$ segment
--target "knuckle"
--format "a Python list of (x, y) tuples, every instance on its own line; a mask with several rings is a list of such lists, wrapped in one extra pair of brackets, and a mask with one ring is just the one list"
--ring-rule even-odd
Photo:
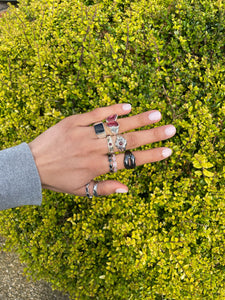
[(145, 121), (145, 114), (139, 114), (137, 117), (137, 123), (138, 127), (139, 127), (143, 126), (146, 122)]
[(91, 116), (95, 119), (100, 117), (101, 115), (101, 108), (95, 108), (94, 110), (90, 112)]
[(159, 141), (163, 140), (163, 136), (161, 128), (155, 128), (154, 127), (153, 132), (154, 141)]
[(130, 135), (126, 137), (129, 148), (135, 148), (137, 144), (137, 138), (136, 134), (132, 134), (134, 133), (130, 134)]

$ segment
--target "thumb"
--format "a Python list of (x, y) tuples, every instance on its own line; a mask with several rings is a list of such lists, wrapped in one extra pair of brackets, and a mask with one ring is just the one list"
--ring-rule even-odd
[[(111, 180), (105, 180), (107, 181), (102, 181), (98, 182), (97, 187), (97, 194), (100, 196), (105, 196), (116, 193), (128, 193), (128, 187), (125, 185), (117, 181)], [(93, 190), (90, 189), (91, 193)], [(93, 184), (94, 186), (94, 183)]]
[(105, 196), (116, 193), (118, 194), (121, 193), (127, 193), (128, 191), (128, 187), (125, 185), (117, 181), (112, 180), (100, 181), (96, 181), (92, 180), (90, 183), (83, 187), (78, 189), (74, 192), (75, 195), (82, 196), (87, 196), (86, 191), (87, 186), (88, 188), (88, 192), (91, 197), (93, 196), (94, 192), (94, 187), (97, 194), (97, 196)]

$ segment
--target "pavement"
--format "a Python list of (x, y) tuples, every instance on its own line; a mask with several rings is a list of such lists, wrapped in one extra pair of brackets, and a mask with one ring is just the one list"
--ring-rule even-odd
[(23, 269), (25, 265), (20, 263), (18, 257), (15, 253), (11, 252), (5, 252), (1, 251), (5, 240), (0, 235), (0, 296), (0, 300), (70, 300), (69, 296), (62, 293), (56, 290), (52, 290), (50, 285), (43, 280), (35, 282), (29, 281), (26, 278), (23, 274)]
[(8, 7), (7, 2), (1, 2), (0, 0), (0, 12), (2, 12), (6, 10), (7, 10)]
[[(35, 282), (28, 281), (23, 274), (23, 269), (25, 265), (20, 263), (18, 256), (12, 252), (5, 252), (1, 250), (4, 245), (4, 238), (0, 237), (0, 300), (70, 300), (69, 296), (62, 293), (56, 290), (52, 290), (50, 285), (43, 280)], [(7, 3), (0, 1), (0, 18), (2, 13), (7, 10)]]

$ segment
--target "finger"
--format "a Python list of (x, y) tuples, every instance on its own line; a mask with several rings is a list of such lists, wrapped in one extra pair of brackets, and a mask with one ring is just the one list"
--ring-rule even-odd
[[(149, 125), (157, 122), (161, 120), (162, 117), (160, 112), (156, 110), (152, 110), (154, 111), (150, 111), (146, 112), (133, 116), (125, 118), (117, 119), (117, 121), (119, 125), (119, 133), (125, 132), (134, 129)], [(108, 135), (113, 135), (110, 129), (107, 125), (108, 124), (104, 123), (104, 127), (107, 134)], [(94, 137), (95, 138), (97, 138), (94, 128), (89, 127), (90, 135)]]
[(117, 120), (119, 124), (119, 133), (120, 133), (134, 129), (149, 125), (157, 122), (161, 120), (162, 116), (160, 112), (156, 110), (152, 110), (152, 111), (145, 112), (137, 115), (128, 117), (126, 118), (122, 118)]
[[(172, 151), (170, 148), (164, 147), (159, 147), (161, 148), (156, 148), (148, 150), (140, 151), (134, 151), (133, 154), (135, 156), (136, 166), (139, 166), (147, 163), (151, 163), (161, 161), (167, 158), (172, 155)], [(117, 160), (118, 158), (118, 169), (124, 169), (124, 154), (119, 154)]]
[(115, 114), (119, 115), (123, 115), (128, 114), (131, 110), (131, 105), (127, 103), (122, 103), (124, 104), (116, 104), (111, 106), (105, 107), (97, 108), (90, 112), (88, 112), (78, 116), (78, 122), (80, 125), (81, 126), (85, 126), (90, 125), (94, 123), (99, 122), (105, 119), (109, 116)]
[[(176, 128), (172, 125), (164, 125), (166, 126), (162, 126), (147, 130), (138, 131), (134, 132), (126, 133), (122, 135), (126, 140), (127, 142), (126, 149), (133, 149), (145, 145), (160, 141), (165, 140), (174, 136), (176, 132)], [(107, 139), (99, 139), (96, 144), (96, 151), (98, 152), (105, 153), (109, 152)], [(118, 152), (119, 150), (115, 147), (116, 137), (112, 135), (112, 143), (114, 146), (114, 152)]]
[[(111, 180), (107, 180), (105, 181), (95, 182), (93, 179), (89, 184), (88, 190), (91, 197), (94, 193), (93, 191), (94, 185), (97, 184), (97, 188), (96, 188), (98, 197), (99, 196), (105, 196), (110, 195), (116, 193), (127, 193), (128, 191), (128, 187), (125, 185), (117, 181)], [(79, 196), (86, 196), (86, 186), (82, 187), (75, 191), (75, 194)]]
[(137, 148), (141, 146), (161, 141), (165, 140), (174, 136), (176, 132), (176, 128), (172, 125), (166, 125), (164, 126), (163, 126), (148, 130), (144, 130), (125, 134), (123, 136), (127, 141), (127, 149), (132, 149)]
[[(159, 147), (161, 148), (156, 148), (148, 150), (138, 151), (134, 151), (133, 154), (135, 158), (136, 166), (139, 166), (144, 164), (151, 163), (163, 160), (167, 158), (172, 154), (172, 150), (170, 148), (164, 147)], [(95, 168), (96, 172), (96, 177), (103, 174), (109, 173), (110, 171), (109, 163), (107, 155), (103, 155), (102, 158), (94, 161), (92, 167)], [(125, 168), (124, 163), (124, 159), (125, 155), (126, 154), (123, 153), (115, 155), (116, 159), (116, 169), (120, 170)]]

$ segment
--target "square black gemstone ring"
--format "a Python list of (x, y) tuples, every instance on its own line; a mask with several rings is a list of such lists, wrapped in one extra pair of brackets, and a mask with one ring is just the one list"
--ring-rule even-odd
[(106, 136), (106, 134), (104, 126), (102, 122), (94, 124), (94, 126), (95, 132), (99, 139), (100, 138), (105, 138)]

